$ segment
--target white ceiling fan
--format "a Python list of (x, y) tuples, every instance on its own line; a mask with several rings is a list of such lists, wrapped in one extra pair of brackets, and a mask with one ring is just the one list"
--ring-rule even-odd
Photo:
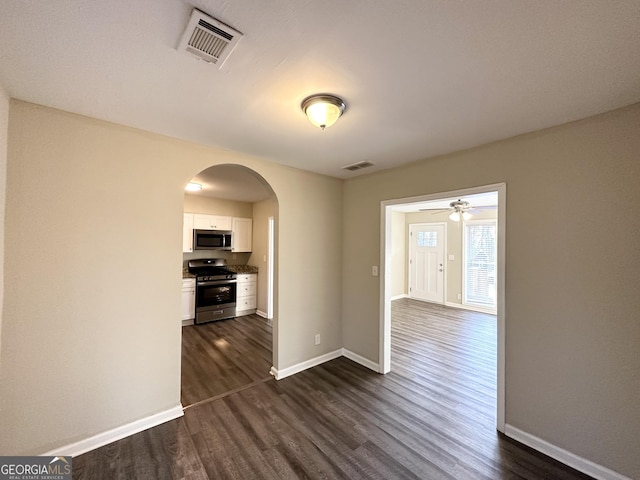
[(449, 203), (449, 208), (422, 208), (418, 211), (433, 211), (434, 214), (449, 211), (451, 212), (449, 216), (450, 220), (458, 222), (462, 219), (466, 221), (470, 219), (473, 215), (469, 212), (478, 212), (482, 209), (495, 209), (496, 205), (484, 206), (473, 206), (466, 200), (459, 199)]

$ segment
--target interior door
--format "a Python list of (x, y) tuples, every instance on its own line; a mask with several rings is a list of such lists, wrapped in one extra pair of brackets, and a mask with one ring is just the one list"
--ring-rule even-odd
[(409, 267), (410, 275), (410, 289), (409, 296), (416, 299), (444, 304), (444, 267), (445, 245), (445, 226), (441, 224), (410, 224), (410, 263)]

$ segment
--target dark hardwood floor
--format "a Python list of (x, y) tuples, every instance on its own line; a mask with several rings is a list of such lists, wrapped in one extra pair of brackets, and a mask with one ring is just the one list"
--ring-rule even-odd
[[(262, 378), (257, 371), (240, 375), (244, 380), (224, 380), (231, 393), (219, 394), (220, 387), (207, 385), (186, 386), (194, 400), (211, 393), (214, 397), (187, 408), (184, 416), (73, 459), (74, 479), (410, 479), (585, 479), (589, 478), (545, 456), (495, 433), (495, 317), (403, 299), (392, 303), (392, 372), (381, 376), (343, 357), (279, 381)], [(205, 372), (209, 357), (219, 359), (221, 352), (202, 343), (201, 331), (187, 337), (201, 352), (201, 359), (188, 360)], [(236, 325), (252, 338), (251, 328), (264, 329), (265, 325), (247, 320)], [(241, 372), (247, 362), (234, 359), (227, 366)], [(249, 352), (238, 346), (231, 350), (238, 352)], [(264, 352), (256, 356), (264, 362)]]
[(221, 395), (256, 382), (271, 378), (269, 372), (272, 365), (272, 329), (268, 321), (255, 314), (226, 320), (197, 325), (182, 327), (182, 375), (181, 402), (184, 408), (207, 399)]

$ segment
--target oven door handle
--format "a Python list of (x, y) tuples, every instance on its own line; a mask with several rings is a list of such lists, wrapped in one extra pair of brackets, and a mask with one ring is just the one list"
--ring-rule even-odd
[(197, 282), (196, 285), (199, 286), (215, 286), (224, 285), (232, 283), (234, 284), (237, 283), (237, 279), (227, 279), (223, 280), (209, 281), (205, 281)]

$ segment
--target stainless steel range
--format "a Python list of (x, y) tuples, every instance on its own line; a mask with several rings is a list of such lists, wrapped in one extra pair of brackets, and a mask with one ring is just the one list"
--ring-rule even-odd
[(198, 259), (188, 261), (188, 271), (196, 276), (195, 324), (198, 324), (231, 318), (235, 317), (236, 310), (237, 280), (237, 274), (227, 269), (226, 259)]

